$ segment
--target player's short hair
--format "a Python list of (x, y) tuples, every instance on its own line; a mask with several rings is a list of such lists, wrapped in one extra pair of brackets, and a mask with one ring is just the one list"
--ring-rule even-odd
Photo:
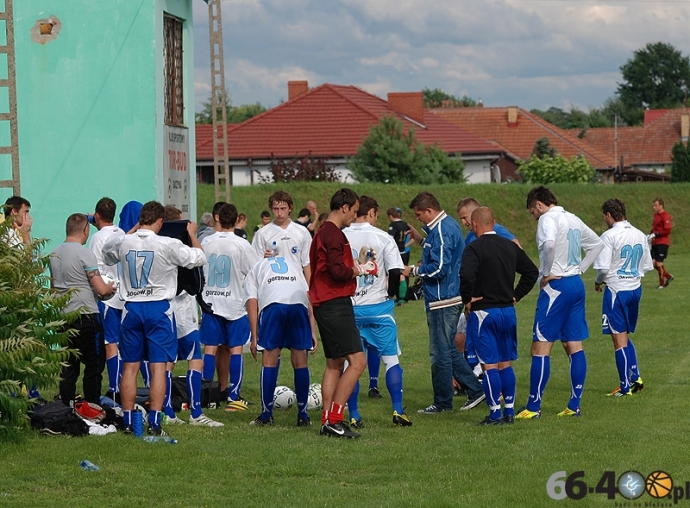
[(306, 217), (310, 217), (311, 214), (307, 208), (304, 208), (300, 210), (298, 214), (298, 218)]
[(100, 215), (100, 216), (105, 222), (112, 223), (114, 219), (116, 211), (116, 204), (114, 200), (108, 197), (102, 197), (97, 203), (94, 211)]
[(396, 218), (400, 218), (401, 214), (399, 213), (397, 208), (392, 207), (387, 210), (387, 216)]
[(429, 192), (425, 191), (417, 194), (414, 199), (410, 203), (408, 208), (415, 210), (422, 210), (431, 209), (437, 211), (441, 211), (442, 209), (440, 204), (436, 197)]
[(222, 206), (218, 212), (219, 221), (222, 228), (227, 229), (233, 228), (237, 222), (238, 216), (238, 211), (235, 205), (226, 203)]
[(653, 202), (655, 202), (664, 207), (664, 200), (661, 198), (658, 197), (654, 199)]
[(220, 201), (215, 203), (212, 209), (212, 213), (214, 220), (220, 209), (223, 205), (227, 204), (227, 203), (223, 201)]
[(294, 203), (292, 198), (290, 194), (286, 192), (281, 190), (282, 191), (277, 191), (270, 195), (268, 199), (268, 206), (272, 209), (274, 205), (283, 202), (287, 204), (290, 212), (294, 209)]
[(324, 212), (320, 214), (319, 215), (318, 222), (322, 223), (328, 219), (329, 214), (325, 212)]
[(482, 206), (479, 201), (474, 198), (470, 197), (469, 197), (459, 200), (456, 207), (456, 211), (459, 215), (460, 210), (463, 208), (467, 207), (468, 205), (472, 205), (473, 209), (477, 208), (481, 206)]
[(365, 195), (359, 196), (359, 208), (357, 213), (357, 217), (363, 217), (367, 215), (371, 209), (374, 209), (377, 213), (379, 209), (379, 203), (373, 198)]
[(547, 188), (543, 186), (539, 186), (530, 190), (527, 196), (526, 203), (526, 208), (529, 209), (536, 205), (537, 200), (547, 206), (556, 205), (558, 204), (556, 196)]
[(8, 198), (3, 206), (3, 212), (6, 216), (10, 215), (12, 210), (19, 211), (25, 204), (29, 209), (31, 206), (30, 202), (26, 199), (20, 196), (15, 195)]
[(86, 215), (81, 213), (74, 213), (69, 216), (66, 222), (66, 235), (69, 236), (79, 233), (84, 230), (84, 229), (89, 223), (88, 219)]
[(247, 220), (247, 215), (243, 213), (239, 213), (237, 217), (237, 220)]
[(154, 224), (159, 218), (164, 218), (165, 214), (165, 207), (160, 203), (156, 201), (149, 201), (142, 206), (139, 217), (139, 224), (143, 226), (149, 226)]
[(621, 221), (626, 220), (626, 209), (624, 203), (618, 199), (613, 198), (606, 201), (602, 204), (602, 212), (605, 216), (605, 214), (610, 213), (613, 219), (617, 222)]
[(263, 218), (266, 217), (266, 218), (270, 217), (270, 212), (265, 210), (263, 211), (262, 211), (260, 216)]
[(330, 211), (338, 210), (344, 206), (347, 205), (351, 208), (358, 202), (359, 198), (357, 194), (352, 190), (348, 188), (342, 188), (334, 193), (330, 201)]
[(164, 221), (175, 221), (181, 219), (182, 211), (179, 209), (172, 205), (166, 205), (164, 208)]
[(213, 214), (209, 212), (204, 212), (201, 217), (200, 222), (203, 224), (209, 225), (209, 221), (210, 222), (214, 220)]

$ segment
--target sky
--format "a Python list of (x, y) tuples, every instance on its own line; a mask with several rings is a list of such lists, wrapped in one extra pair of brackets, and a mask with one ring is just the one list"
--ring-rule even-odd
[[(222, 10), (226, 85), (234, 106), (259, 102), (269, 109), (287, 100), (287, 81), (307, 79), (310, 88), (326, 83), (355, 86), (384, 99), (388, 92), (407, 92), (438, 88), (458, 97), (465, 95), (488, 106), (519, 106), (527, 109), (576, 108), (585, 110), (602, 105), (607, 98), (613, 97), (621, 80), (620, 67), (647, 43), (668, 42), (686, 56), (690, 55), (690, 38), (686, 37), (690, 19), (690, 0), (222, 0)], [(210, 93), (208, 7), (203, 0), (194, 0), (195, 108), (198, 112)]]

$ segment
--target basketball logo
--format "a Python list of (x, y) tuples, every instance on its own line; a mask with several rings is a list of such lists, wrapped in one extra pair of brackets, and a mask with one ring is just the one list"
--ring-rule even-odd
[(655, 471), (647, 476), (646, 483), (646, 490), (651, 497), (658, 499), (668, 496), (672, 490), (673, 486), (673, 481), (669, 474), (664, 471)]

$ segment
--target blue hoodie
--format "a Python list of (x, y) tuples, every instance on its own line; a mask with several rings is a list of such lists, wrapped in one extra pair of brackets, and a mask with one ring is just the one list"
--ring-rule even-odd
[(123, 207), (120, 213), (119, 218), (120, 218), (118, 226), (126, 233), (130, 231), (139, 221), (139, 217), (143, 204), (137, 201), (128, 201)]

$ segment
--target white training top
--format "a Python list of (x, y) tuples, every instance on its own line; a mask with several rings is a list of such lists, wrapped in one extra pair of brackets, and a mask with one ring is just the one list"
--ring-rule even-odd
[(275, 258), (264, 258), (252, 268), (247, 276), (245, 284), (248, 299), (258, 299), (259, 313), (267, 306), (273, 303), (290, 304), (301, 304), (308, 308), (308, 287), (301, 267), (288, 259), (279, 256)]
[[(102, 228), (91, 236), (89, 248), (96, 257), (99, 271), (102, 276), (106, 275), (111, 276), (113, 280), (118, 281), (119, 277), (120, 263), (111, 266), (106, 264), (103, 259), (102, 250), (104, 245), (116, 236), (121, 236), (126, 233), (117, 226), (111, 225)], [(114, 297), (104, 301), (104, 304), (112, 308), (123, 309), (124, 305), (124, 301), (116, 294)]]
[(160, 236), (147, 229), (141, 229), (133, 234), (116, 236), (103, 246), (102, 252), (105, 263), (112, 266), (121, 261), (122, 266), (120, 279), (119, 296), (127, 302), (141, 302), (169, 300), (175, 297), (177, 290), (177, 278), (178, 266), (189, 268), (201, 266), (207, 261), (202, 250), (184, 245), (180, 240)]
[(194, 331), (198, 330), (198, 312), (196, 300), (194, 296), (189, 295), (186, 291), (182, 291), (180, 294), (175, 296), (170, 302), (175, 318), (178, 339), (185, 337)]
[(288, 259), (298, 266), (304, 267), (310, 265), (309, 252), (311, 244), (311, 236), (307, 228), (290, 221), (285, 229), (272, 222), (259, 229), (255, 234), (253, 238), (252, 245), (259, 256), (263, 258), (266, 250), (271, 249), (275, 240), (278, 251), (277, 255)]
[(202, 246), (207, 257), (207, 262), (204, 267), (206, 283), (202, 296), (203, 300), (211, 305), (213, 313), (229, 320), (235, 320), (246, 315), (245, 302), (245, 277), (252, 267), (261, 259), (247, 241), (231, 232), (217, 232), (203, 239)]
[(361, 276), (357, 278), (357, 287), (353, 301), (353, 305), (364, 305), (381, 303), (388, 298), (386, 273), (392, 269), (404, 269), (401, 256), (393, 237), (386, 232), (375, 227), (368, 223), (353, 223), (343, 230), (352, 248), (353, 259), (357, 260), (361, 247), (366, 246), (374, 249), (376, 253), (376, 259), (379, 269), (379, 276)]
[[(581, 267), (582, 257), (582, 250), (587, 251), (601, 247), (601, 239), (585, 223), (572, 213), (565, 211), (561, 206), (553, 206), (539, 218), (536, 236), (540, 259), (540, 276), (553, 275), (563, 277), (578, 275), (584, 272), (589, 265)], [(548, 268), (546, 242), (553, 242), (554, 248), (553, 264), (549, 273)]]
[[(607, 270), (608, 272), (602, 281), (611, 289), (617, 291), (628, 291), (638, 288), (645, 273), (653, 269), (653, 265), (648, 241), (646, 235), (626, 221), (614, 222), (611, 228), (604, 232), (601, 237), (604, 247), (594, 263), (594, 268), (598, 270)], [(603, 277), (597, 277), (598, 281)]]

